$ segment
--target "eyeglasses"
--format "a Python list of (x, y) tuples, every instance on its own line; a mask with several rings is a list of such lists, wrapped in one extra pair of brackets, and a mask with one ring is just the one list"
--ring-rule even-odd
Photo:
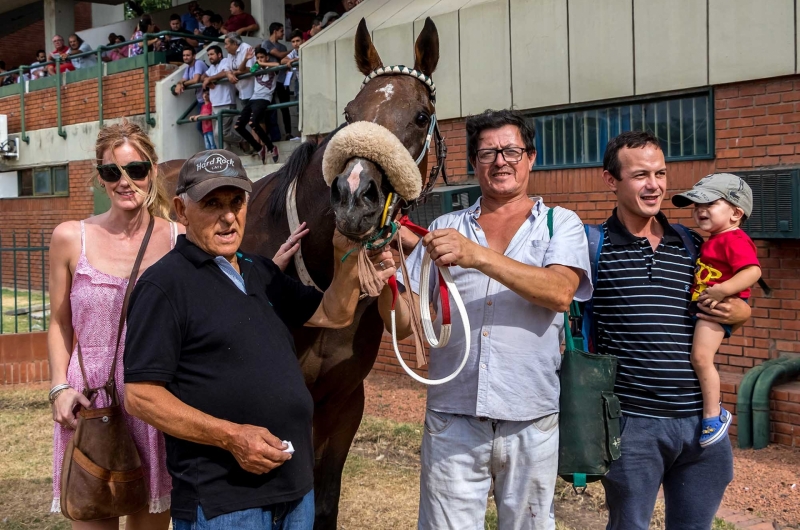
[[(150, 174), (151, 164), (149, 161), (137, 161), (129, 163), (121, 168), (131, 180), (144, 180)], [(113, 183), (119, 181), (122, 175), (120, 168), (117, 164), (105, 164), (96, 166), (100, 177), (105, 182)]]
[(489, 164), (494, 163), (499, 153), (502, 153), (504, 160), (508, 163), (516, 163), (520, 161), (525, 150), (522, 148), (510, 148), (496, 149), (479, 149), (477, 152), (477, 160), (483, 164)]

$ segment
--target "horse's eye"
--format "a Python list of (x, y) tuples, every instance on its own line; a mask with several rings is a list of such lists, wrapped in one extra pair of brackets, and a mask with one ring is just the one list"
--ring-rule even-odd
[(348, 112), (346, 111), (345, 110), (344, 115), (345, 119), (347, 123), (351, 123), (351, 118)]
[(422, 127), (426, 126), (429, 122), (429, 117), (424, 113), (420, 112), (416, 117), (416, 124), (421, 127)]

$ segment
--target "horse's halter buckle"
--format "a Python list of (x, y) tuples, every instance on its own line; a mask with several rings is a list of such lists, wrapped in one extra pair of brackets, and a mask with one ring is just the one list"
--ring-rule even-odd
[[(430, 148), (431, 141), (434, 139), (437, 159), (436, 165), (431, 168), (428, 179), (418, 197), (412, 201), (408, 201), (404, 210), (408, 211), (425, 202), (425, 198), (430, 192), (441, 173), (446, 184), (448, 184), (445, 168), (447, 149), (444, 138), (441, 134), (435, 112), (431, 116), (431, 121), (421, 153), (415, 161), (418, 166), (427, 155)], [(431, 77), (415, 69), (400, 65), (379, 67), (364, 78), (360, 90), (364, 88), (368, 82), (377, 77), (391, 75), (407, 75), (415, 78), (422, 82), (429, 90), (431, 102), (435, 108), (436, 100), (436, 87)], [(396, 202), (392, 206), (389, 215), (389, 220), (394, 218)], [(387, 196), (387, 204), (389, 203)]]

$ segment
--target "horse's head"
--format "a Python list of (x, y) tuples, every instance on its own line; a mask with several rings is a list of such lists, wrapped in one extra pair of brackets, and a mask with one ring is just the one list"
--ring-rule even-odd
[[(345, 118), (348, 124), (363, 121), (377, 123), (392, 132), (415, 160), (423, 153), (434, 112), (434, 102), (429, 85), (419, 78), (405, 74), (373, 76), (362, 88), (358, 94), (345, 108)], [(331, 182), (331, 202), (335, 215), (338, 230), (352, 240), (361, 241), (368, 237), (379, 226), (389, 192), (395, 192), (384, 171), (376, 162), (360, 156), (355, 156), (347, 161), (342, 172)], [(435, 69), (439, 58), (439, 43), (437, 29), (429, 17), (415, 44), (414, 70), (429, 77)], [(355, 60), (360, 71), (367, 77), (384, 66), (373, 43), (363, 18), (358, 27), (355, 39)]]

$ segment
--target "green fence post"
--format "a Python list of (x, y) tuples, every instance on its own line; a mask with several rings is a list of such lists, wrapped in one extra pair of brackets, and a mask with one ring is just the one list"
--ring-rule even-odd
[(224, 149), (224, 131), (222, 118), (225, 108), (216, 116), (216, 122), (218, 129), (218, 140), (217, 149)]
[(99, 127), (102, 128), (104, 123), (103, 118), (104, 111), (103, 106), (103, 71), (104, 65), (102, 59), (102, 52), (105, 47), (101, 45), (97, 48), (98, 78), (97, 82), (98, 88), (98, 109)]
[(20, 103), (20, 122), (21, 132), (20, 136), (21, 140), (28, 144), (29, 144), (30, 140), (29, 136), (26, 134), (25, 119), (25, 106), (24, 102), (25, 98), (25, 83), (21, 83), (19, 87)]
[(155, 126), (155, 119), (151, 117), (150, 104), (149, 79), (149, 59), (148, 40), (151, 34), (144, 33), (142, 43), (144, 54), (144, 83), (145, 115), (145, 120), (148, 125)]
[(28, 249), (27, 254), (27, 276), (28, 304), (28, 332), (32, 332), (32, 292), (31, 269), (31, 245), (30, 230), (27, 230), (27, 245)]
[(56, 82), (57, 96), (57, 119), (58, 135), (66, 139), (67, 135), (63, 129), (62, 116), (61, 85), (62, 78), (60, 68), (60, 57), (56, 55), (55, 62), (55, 75), (57, 78)]
[(46, 248), (44, 242), (45, 242), (44, 235), (44, 230), (41, 230), (40, 234), (41, 250), (42, 254), (41, 255), (42, 258), (41, 263), (41, 277), (43, 308), (43, 330), (46, 331), (48, 326), (47, 309), (48, 302), (46, 294), (45, 271), (45, 256)]
[(16, 245), (16, 232), (12, 232), (12, 258), (14, 286), (13, 290), (14, 302), (14, 333), (18, 333), (18, 326), (17, 309), (18, 311), (17, 298), (18, 293), (16, 280), (17, 278)]

